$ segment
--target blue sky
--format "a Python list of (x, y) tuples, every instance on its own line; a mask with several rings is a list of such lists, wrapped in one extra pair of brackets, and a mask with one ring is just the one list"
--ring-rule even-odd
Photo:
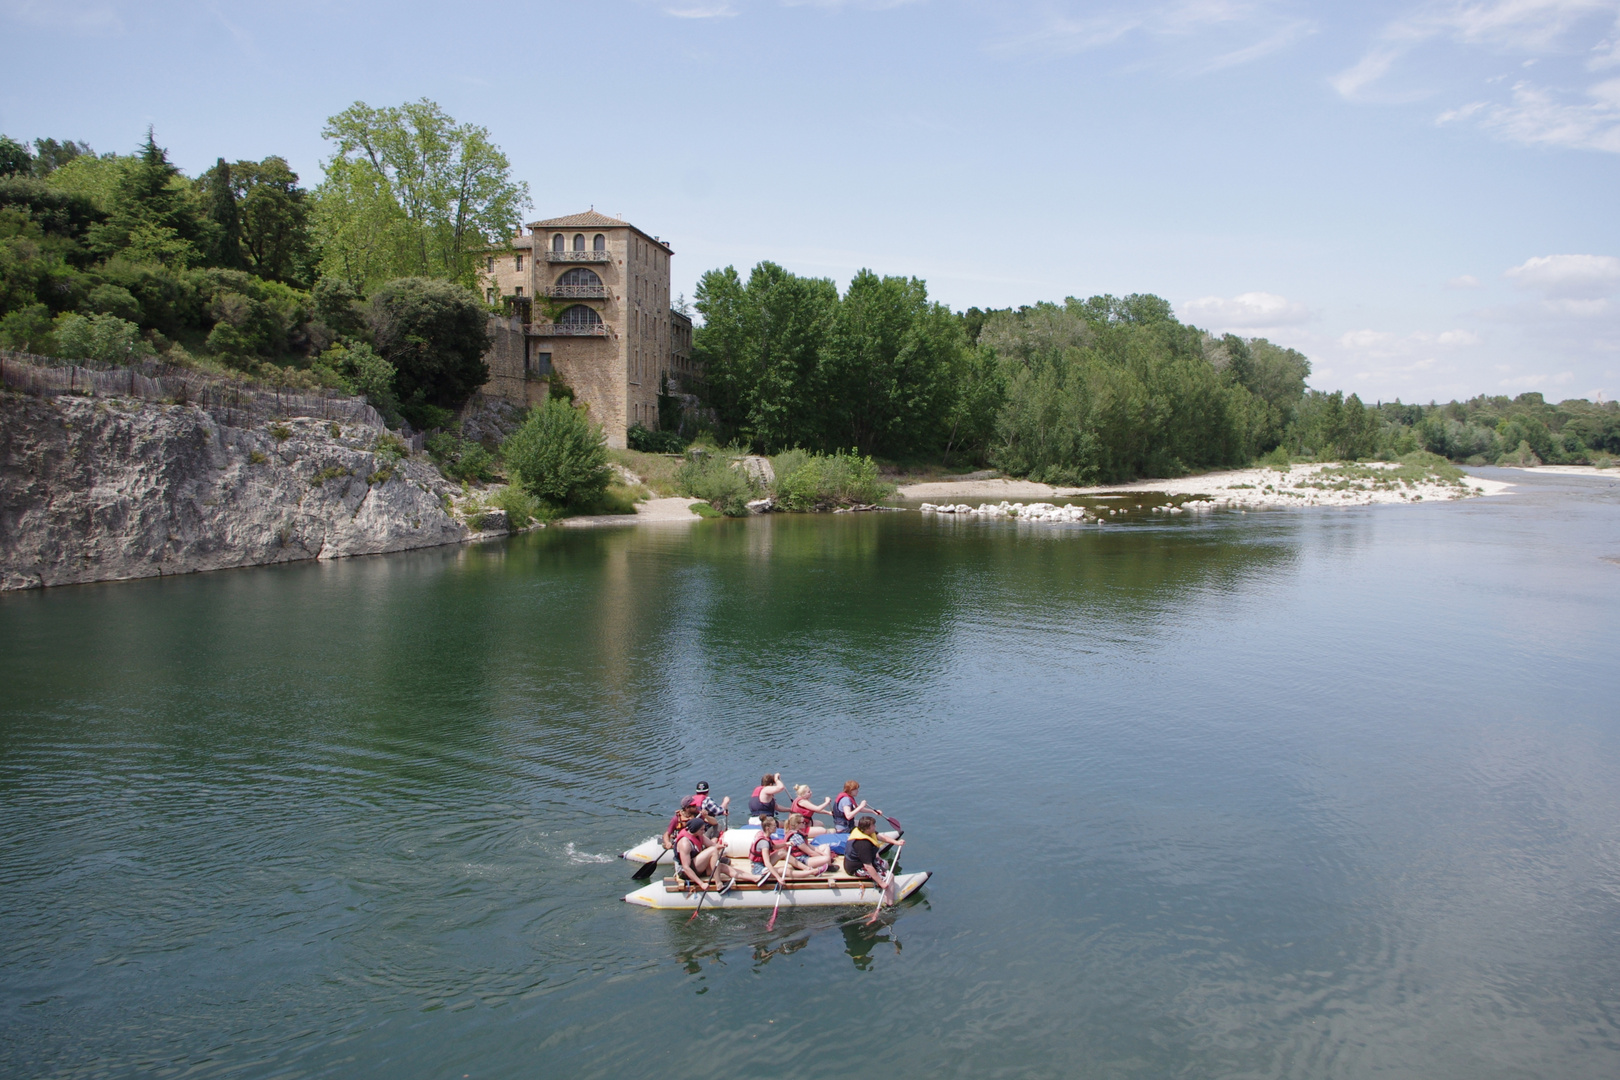
[(1620, 394), (1620, 0), (1492, 0), (1331, 5), (1239, 0), (989, 3), (966, 0), (603, 0), (454, 7), (411, 2), (139, 3), (116, 0), (0, 0), (6, 64), (0, 83), (0, 130), (15, 137), (85, 138), (98, 150), (132, 150), (150, 123), (182, 168), (281, 153), (312, 187), (330, 150), (318, 135), (324, 119), (357, 99), (380, 106), (425, 96), (490, 130), (532, 190), (536, 218), (596, 206), (673, 242), (677, 293), (711, 267), (773, 259), (796, 271), (847, 280), (859, 268), (925, 277), (934, 296), (956, 308), (1011, 305), (1105, 292), (1157, 292), (1198, 326), (1273, 338), (1313, 357), (1315, 387), (1412, 400), (1539, 389), (1551, 398)]

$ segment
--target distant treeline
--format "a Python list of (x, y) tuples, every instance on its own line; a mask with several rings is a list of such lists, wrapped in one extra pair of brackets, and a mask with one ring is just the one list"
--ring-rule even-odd
[(122, 362), (156, 355), (180, 365), (233, 369), (287, 385), (332, 386), (366, 394), (384, 413), (403, 415), (419, 426), (436, 426), (485, 379), (486, 309), (471, 289), (480, 252), (509, 238), (528, 204), (526, 187), (512, 180), (507, 160), (482, 128), (457, 123), (429, 101), (382, 110), (358, 104), (329, 119), (323, 134), (337, 146), (320, 187), (307, 191), (282, 157), (218, 163), (194, 179), (180, 173), (150, 133), (136, 154), (96, 154), (83, 141), (35, 139), (31, 146), (0, 136), (0, 346), (66, 358)]

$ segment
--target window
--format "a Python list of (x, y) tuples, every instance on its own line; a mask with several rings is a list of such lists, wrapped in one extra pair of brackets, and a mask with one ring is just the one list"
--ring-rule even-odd
[(553, 252), (561, 253), (565, 251), (565, 239), (564, 235), (559, 233), (554, 235), (553, 239), (552, 248)]
[(593, 246), (592, 250), (596, 252), (603, 252), (606, 250), (605, 235), (601, 234), (596, 234), (593, 240)]
[(602, 282), (599, 276), (593, 271), (584, 267), (576, 267), (565, 272), (558, 280), (558, 284), (562, 286), (587, 286), (602, 287)]
[(488, 287), (486, 290), (486, 301), (491, 304), (493, 304), (495, 299), (496, 291), (493, 287)]
[(493, 256), (488, 256), (486, 268), (488, 272), (493, 272), (494, 268), (495, 260)]
[(523, 256), (519, 254), (515, 256), (515, 270), (519, 272), (523, 271)]
[(539, 351), (531, 354), (530, 349), (533, 342), (526, 339), (525, 344), (524, 370), (526, 376), (544, 376), (550, 374), (552, 370), (552, 354), (548, 351)]
[(595, 326), (603, 324), (599, 314), (593, 309), (584, 305), (576, 304), (565, 309), (557, 321), (562, 325), (573, 326)]
[(577, 252), (582, 252), (586, 250), (585, 245), (585, 239), (583, 234), (576, 234), (573, 239), (573, 250)]

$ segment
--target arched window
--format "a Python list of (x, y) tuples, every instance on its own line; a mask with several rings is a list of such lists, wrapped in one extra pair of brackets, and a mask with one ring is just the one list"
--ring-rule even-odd
[(606, 250), (605, 238), (605, 234), (596, 234), (593, 240), (593, 251), (598, 252), (602, 252)]
[(577, 304), (565, 309), (557, 321), (562, 325), (572, 327), (584, 327), (602, 325), (602, 320), (599, 314), (593, 309), (585, 305)]
[(576, 234), (573, 239), (573, 250), (577, 252), (582, 252), (586, 250), (585, 242), (585, 238), (583, 234)]
[(600, 278), (593, 270), (582, 267), (576, 267), (565, 272), (558, 280), (558, 284), (564, 286), (588, 286), (601, 288), (602, 282)]
[(565, 238), (563, 234), (559, 233), (554, 235), (553, 240), (552, 251), (560, 253), (565, 251)]

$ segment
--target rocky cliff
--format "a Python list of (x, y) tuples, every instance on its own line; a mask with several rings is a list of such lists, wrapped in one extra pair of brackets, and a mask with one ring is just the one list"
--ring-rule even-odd
[(470, 533), (446, 508), (453, 488), (428, 461), (410, 454), (385, 428), (304, 418), (256, 422), (240, 427), (223, 424), (202, 408), (114, 398), (42, 397), (0, 391), (0, 589), (15, 589), (387, 552), (459, 542)]

